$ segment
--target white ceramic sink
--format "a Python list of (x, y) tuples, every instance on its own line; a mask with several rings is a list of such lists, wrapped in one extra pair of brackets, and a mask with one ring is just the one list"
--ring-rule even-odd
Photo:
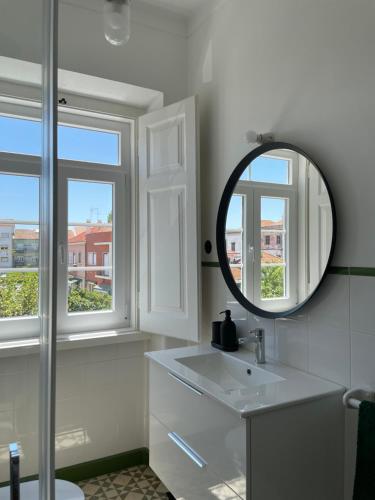
[(256, 365), (255, 354), (245, 349), (232, 353), (224, 353), (206, 344), (145, 353), (150, 360), (157, 363), (167, 369), (170, 374), (197, 391), (215, 399), (237, 412), (244, 418), (256, 414), (304, 401), (311, 400), (333, 394), (344, 392), (344, 388), (340, 386), (272, 360), (267, 358), (265, 365)]
[(284, 381), (285, 379), (275, 374), (221, 352), (212, 352), (214, 353), (203, 354), (175, 359), (178, 362), (219, 386), (223, 391), (228, 392), (240, 389), (245, 389), (252, 387)]

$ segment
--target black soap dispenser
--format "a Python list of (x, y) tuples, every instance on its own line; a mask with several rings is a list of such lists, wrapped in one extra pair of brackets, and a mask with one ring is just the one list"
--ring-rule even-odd
[(231, 310), (226, 310), (219, 313), (221, 314), (225, 313), (225, 318), (222, 322), (220, 326), (220, 331), (221, 349), (224, 351), (233, 352), (238, 350), (238, 341), (236, 331), (236, 326), (231, 317)]

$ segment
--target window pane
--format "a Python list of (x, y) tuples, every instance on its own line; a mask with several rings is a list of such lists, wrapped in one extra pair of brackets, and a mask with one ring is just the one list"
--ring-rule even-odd
[[(110, 165), (120, 165), (120, 134), (115, 132), (111, 132), (64, 125), (58, 125), (58, 157), (61, 159), (72, 160)], [(42, 142), (41, 129), (41, 121), (27, 118), (18, 118), (0, 115), (0, 151), (14, 153), (41, 156), (41, 146)]]
[(18, 268), (22, 268), (26, 267), (31, 268), (35, 268), (39, 266), (39, 227), (30, 225), (15, 225), (13, 239), (13, 246), (12, 250), (13, 260), (13, 267)]
[(112, 222), (113, 185), (109, 183), (105, 183), (84, 181), (77, 181), (69, 180), (68, 185), (69, 200), (68, 207), (68, 218), (69, 224), (86, 223), (99, 224)]
[(262, 197), (261, 202), (261, 293), (262, 299), (283, 298), (286, 296), (286, 268), (287, 264), (286, 255), (286, 238), (287, 226), (286, 222), (287, 210), (287, 200), (282, 198)]
[(0, 220), (13, 220), (34, 222), (38, 222), (39, 218), (39, 181), (38, 177), (17, 175), (0, 174)]
[(0, 198), (2, 202), (0, 206), (0, 318), (12, 318), (28, 316), (34, 316), (38, 314), (38, 285), (39, 243), (38, 209), (39, 199), (39, 179), (35, 177), (15, 175), (0, 174)]
[(41, 144), (42, 140), (41, 131), (41, 125), (40, 121), (21, 118), (16, 118), (0, 115), (0, 151), (7, 152), (41, 156)]
[[(75, 313), (105, 311), (112, 311), (112, 286), (111, 271), (75, 271), (69, 270), (68, 275), (68, 313)], [(110, 276), (105, 276), (106, 272)]]
[(4, 270), (0, 270), (0, 318), (13, 318), (29, 316), (36, 316), (38, 313), (38, 304), (39, 298), (38, 294), (39, 280), (37, 272), (7, 272)]
[(68, 180), (68, 206), (69, 220), (77, 223), (68, 225), (68, 313), (104, 311), (109, 311), (113, 309), (112, 298), (113, 293), (112, 286), (113, 260), (113, 235), (112, 231), (113, 189), (112, 184), (92, 182)]
[(277, 299), (284, 298), (286, 294), (285, 293), (286, 283), (285, 270), (285, 266), (262, 266), (261, 273), (261, 295), (262, 299)]
[(238, 287), (242, 290), (243, 284), (243, 256), (242, 252), (243, 244), (243, 202), (244, 204), (243, 196), (237, 195), (233, 195), (229, 205), (226, 224), (226, 247), (229, 264), (232, 272), (233, 277)]
[(246, 181), (282, 184), (289, 184), (289, 167), (290, 161), (286, 159), (278, 158), (265, 155), (261, 155), (252, 162), (244, 171), (240, 179)]
[(120, 138), (119, 133), (94, 130), (64, 125), (58, 126), (58, 155), (60, 159), (74, 160), (86, 162), (91, 162), (112, 165), (120, 165), (119, 148)]

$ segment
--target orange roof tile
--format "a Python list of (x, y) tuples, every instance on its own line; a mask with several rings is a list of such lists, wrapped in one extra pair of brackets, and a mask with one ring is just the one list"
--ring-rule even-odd
[(282, 220), (278, 221), (266, 220), (262, 220), (261, 223), (261, 227), (264, 228), (282, 229), (283, 227), (283, 222)]
[(263, 251), (261, 255), (261, 262), (264, 263), (274, 263), (278, 264), (278, 263), (282, 264), (284, 262), (283, 258), (273, 255), (271, 253)]
[(39, 233), (37, 230), (33, 229), (16, 229), (14, 232), (14, 239), (19, 239), (38, 240), (39, 238)]
[(74, 235), (70, 236), (68, 232), (68, 243), (85, 243), (86, 241), (86, 236), (90, 234), (105, 233), (107, 232), (110, 233), (112, 232), (112, 229), (108, 227), (89, 227), (91, 228), (84, 230), (86, 231), (81, 231)]
[(235, 281), (237, 282), (241, 280), (241, 268), (237, 267), (231, 267), (231, 269), (232, 275)]

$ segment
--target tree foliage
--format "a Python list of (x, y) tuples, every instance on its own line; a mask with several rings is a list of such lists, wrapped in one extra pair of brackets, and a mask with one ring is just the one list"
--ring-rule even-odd
[[(0, 277), (0, 318), (6, 318), (28, 316), (36, 316), (38, 313), (38, 303), (39, 297), (38, 290), (39, 286), (38, 277), (38, 273), (26, 273), (16, 272), (14, 273), (7, 273)], [(106, 310), (111, 308), (112, 300), (108, 294), (95, 291), (90, 291), (78, 288), (72, 288), (68, 296), (68, 308), (69, 312), (76, 312)]]
[(262, 266), (261, 289), (261, 294), (262, 298), (279, 298), (284, 296), (284, 266)]
[(17, 273), (9, 273), (4, 276), (0, 276), (0, 317), (8, 317), (31, 316), (36, 315), (38, 311), (38, 273)]
[(95, 291), (89, 291), (85, 289), (79, 288), (72, 288), (68, 296), (68, 308), (69, 312), (97, 311), (102, 310), (106, 310), (111, 309), (112, 303), (112, 299), (108, 294)]

